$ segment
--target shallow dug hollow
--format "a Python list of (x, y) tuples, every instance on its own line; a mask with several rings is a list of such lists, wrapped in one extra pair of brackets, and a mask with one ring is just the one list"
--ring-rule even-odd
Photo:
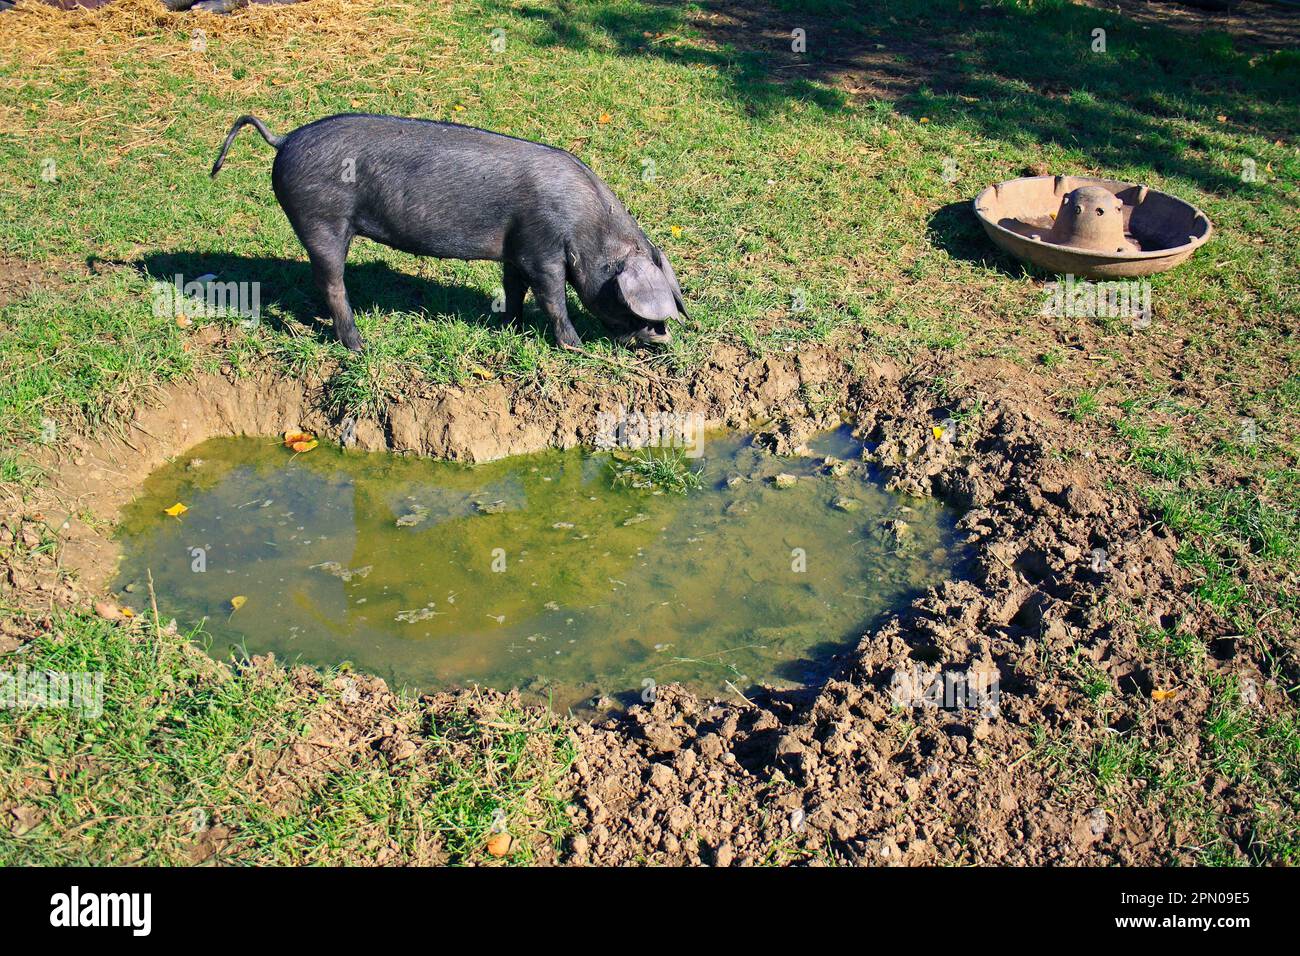
[[(707, 702), (668, 686), (624, 716), (571, 726), (579, 747), (572, 775), (574, 834), (559, 856), (563, 862), (750, 863), (837, 859), (870, 864), (982, 863), (1148, 863), (1178, 857), (1187, 840), (1140, 800), (1107, 814), (1089, 788), (1060, 789), (1050, 764), (1029, 758), (1040, 733), (1080, 741), (1107, 731), (1076, 688), (1053, 663), (1079, 656), (1120, 686), (1148, 692), (1169, 678), (1155, 665), (1140, 665), (1137, 638), (1141, 627), (1176, 624), (1185, 609), (1172, 541), (1136, 502), (1106, 489), (1107, 468), (1085, 457), (1070, 462), (1058, 453), (1062, 428), (1012, 366), (985, 362), (965, 378), (983, 384), (949, 405), (939, 405), (923, 371), (906, 381), (888, 364), (852, 372), (842, 353), (822, 349), (758, 360), (724, 350), (689, 384), (578, 388), (563, 396), (500, 384), (403, 402), (384, 421), (355, 423), (358, 444), (475, 460), (589, 440), (600, 409), (703, 410), (710, 424), (740, 427), (758, 418), (765, 444), (787, 453), (839, 417), (813, 412), (802, 396), (831, 394), (858, 428), (892, 489), (943, 497), (967, 511), (958, 526), (971, 545), (970, 579), (941, 584), (861, 639), (820, 689)], [(317, 409), (312, 389), (280, 379), (232, 380), (215, 377), (169, 394), (119, 440), (70, 446), (57, 463), (60, 495), (43, 509), (69, 540), (66, 557), (102, 584), (112, 569), (112, 544), (88, 515), (111, 520), (139, 480), (167, 457), (215, 434), (278, 434), (292, 423), (338, 438), (346, 423), (328, 421)], [(897, 706), (899, 681), (938, 671), (994, 673), (999, 687), (998, 707)], [(1176, 739), (1191, 739), (1208, 702), (1190, 692), (1151, 718)], [(363, 737), (379, 717), (363, 702), (337, 711)]]
[[(116, 548), (95, 525), (114, 520), (144, 479), (164, 462), (207, 439), (234, 435), (277, 436), (298, 427), (349, 448), (414, 454), (460, 462), (485, 462), (544, 450), (597, 444), (602, 421), (625, 410), (646, 413), (702, 414), (705, 428), (745, 429), (787, 414), (806, 414), (809, 433), (841, 424), (839, 415), (825, 411), (809, 416), (801, 396), (807, 387), (843, 391), (847, 379), (842, 357), (828, 350), (749, 361), (736, 349), (722, 348), (690, 384), (581, 386), (565, 392), (493, 382), (466, 389), (445, 387), (428, 397), (396, 399), (383, 419), (331, 419), (323, 410), (321, 382), (289, 379), (277, 374), (245, 376), (204, 375), (188, 385), (170, 388), (138, 412), (126, 432), (94, 439), (75, 437), (51, 452), (44, 464), (54, 472), (58, 501), (49, 509), (62, 528), (65, 559), (93, 589), (105, 585), (113, 573)], [(787, 453), (794, 446), (776, 433), (771, 442)], [(889, 365), (871, 371), (872, 379), (897, 374)], [(88, 524), (83, 511), (95, 516)]]
[(726, 696), (757, 686), (793, 688), (819, 683), (823, 660), (838, 645), (852, 642), (872, 621), (953, 574), (961, 558), (953, 527), (957, 514), (938, 502), (885, 493), (860, 457), (862, 447), (842, 428), (814, 436), (805, 455), (774, 455), (746, 435), (724, 431), (700, 436), (682, 467), (680, 492), (647, 481), (638, 469), (649, 460), (629, 450), (558, 449), (472, 466), (380, 452), (349, 452), (324, 442), (296, 453), (279, 441), (262, 438), (211, 438), (153, 473), (118, 522), (125, 555), (114, 600), (140, 614), (155, 597), (160, 611), (187, 631), (201, 622), (214, 656), (266, 654), (332, 668), (344, 662), (410, 690), (481, 686), (520, 691), (527, 700), (565, 710), (615, 709), (660, 684), (680, 683), (703, 696)]

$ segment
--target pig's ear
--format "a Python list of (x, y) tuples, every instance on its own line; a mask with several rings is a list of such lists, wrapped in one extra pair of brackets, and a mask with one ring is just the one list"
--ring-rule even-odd
[(677, 311), (673, 291), (665, 274), (646, 257), (637, 256), (628, 259), (616, 279), (619, 300), (641, 319), (648, 321), (663, 321), (673, 317)]
[(652, 246), (658, 266), (667, 280), (675, 301), (677, 309), (683, 319), (689, 318), (680, 286), (668, 258), (656, 247)]

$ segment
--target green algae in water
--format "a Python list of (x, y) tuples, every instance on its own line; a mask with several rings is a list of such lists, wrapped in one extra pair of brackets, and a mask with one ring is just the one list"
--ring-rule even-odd
[[(704, 487), (682, 495), (615, 486), (608, 453), (553, 451), (474, 466), (321, 447), (296, 457), (272, 439), (211, 439), (150, 476), (119, 527), (125, 553), (119, 583), (133, 604), (151, 571), (161, 612), (188, 624), (204, 621), (214, 655), (275, 653), (281, 658), (330, 667), (346, 661), (398, 684), (423, 689), (484, 684), (571, 706), (598, 696), (631, 701), (653, 684), (680, 682), (705, 695), (726, 695), (756, 684), (792, 687), (818, 680), (830, 655), (855, 641), (876, 617), (950, 575), (955, 556), (954, 513), (937, 502), (891, 496), (861, 472), (833, 477), (820, 458), (777, 458), (753, 447), (747, 437), (714, 437), (696, 462)], [(859, 448), (842, 429), (811, 444), (819, 454), (856, 459)], [(881, 531), (888, 518), (907, 522), (901, 539)], [(176, 501), (189, 507), (178, 519), (163, 512)]]

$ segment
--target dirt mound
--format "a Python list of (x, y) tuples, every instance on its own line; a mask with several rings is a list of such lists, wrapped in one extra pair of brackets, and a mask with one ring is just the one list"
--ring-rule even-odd
[[(838, 676), (816, 694), (717, 707), (672, 690), (625, 718), (578, 730), (582, 753), (574, 777), (587, 837), (575, 843), (575, 858), (597, 863), (626, 863), (644, 857), (664, 863), (751, 863), (835, 857), (876, 864), (920, 864), (947, 861), (1024, 864), (1151, 861), (1158, 836), (1137, 816), (1110, 824), (1091, 793), (1063, 800), (1050, 771), (1030, 761), (1043, 734), (1078, 731), (1080, 696), (1044, 672), (1043, 656), (1081, 653), (1113, 677), (1150, 687), (1153, 677), (1136, 665), (1133, 629), (1115, 625), (1104, 610), (1107, 599), (1135, 602), (1150, 622), (1172, 613), (1158, 597), (1177, 589), (1172, 542), (1121, 496), (1095, 488), (1095, 467), (1073, 469), (1051, 459), (1046, 423), (1012, 401), (997, 400), (962, 418), (951, 441), (938, 437), (931, 423), (943, 412), (917, 393), (864, 389), (851, 407), (891, 486), (915, 494), (939, 494), (969, 509), (960, 524), (976, 550), (968, 578), (937, 588), (844, 656)], [(899, 676), (926, 661), (941, 663), (945, 672), (996, 674), (997, 710), (957, 705), (899, 709)]]

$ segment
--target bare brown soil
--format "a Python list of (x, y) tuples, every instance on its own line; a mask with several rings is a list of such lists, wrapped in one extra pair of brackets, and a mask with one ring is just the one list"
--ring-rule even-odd
[(0, 257), (0, 308), (43, 289), (57, 288), (61, 285), (55, 272), (49, 268), (41, 264), (20, 259)]

